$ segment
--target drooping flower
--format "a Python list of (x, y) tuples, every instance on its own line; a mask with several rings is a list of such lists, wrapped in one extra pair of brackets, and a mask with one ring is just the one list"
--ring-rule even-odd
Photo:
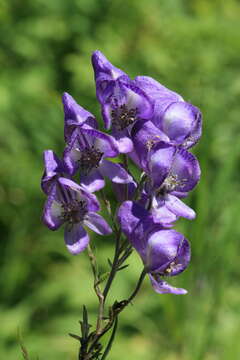
[(127, 153), (133, 150), (133, 145), (131, 139), (130, 132), (132, 127), (136, 121), (143, 121), (151, 118), (153, 111), (153, 107), (152, 103), (144, 91), (130, 80), (128, 76), (119, 69), (116, 68), (98, 51), (93, 54), (92, 59), (95, 75), (97, 96), (102, 108), (102, 113), (106, 128), (108, 129), (112, 128), (112, 134), (118, 142), (120, 152)]
[(70, 141), (64, 152), (64, 162), (70, 174), (75, 174), (77, 170), (80, 170), (80, 183), (91, 192), (99, 190), (105, 186), (104, 177), (106, 176), (112, 181), (118, 183), (127, 183), (132, 180), (132, 178), (123, 167), (118, 164), (105, 159), (106, 158), (116, 157), (119, 153), (116, 141), (113, 137), (100, 131), (85, 126), (84, 128), (76, 129), (73, 133)]
[(161, 130), (168, 138), (170, 143), (177, 145), (181, 145), (187, 149), (193, 146), (198, 141), (201, 136), (202, 118), (201, 112), (198, 108), (187, 102), (185, 102), (181, 96), (165, 87), (150, 77), (144, 76), (137, 76), (134, 81), (134, 84), (142, 89), (148, 96), (151, 100), (154, 106), (153, 115), (151, 119), (155, 126)]
[(64, 132), (65, 142), (69, 142), (71, 138), (71, 136), (74, 130), (79, 127), (83, 127), (87, 125), (93, 128), (97, 128), (97, 123), (94, 116), (89, 112), (82, 107), (76, 102), (72, 96), (65, 92), (63, 95), (62, 99), (64, 111)]
[(143, 262), (144, 266), (150, 277), (151, 282), (155, 291), (162, 294), (164, 293), (183, 294), (187, 293), (186, 289), (176, 288), (167, 283), (166, 278), (177, 275), (186, 269), (190, 260), (190, 247), (189, 243), (182, 234), (174, 230), (166, 230), (160, 225), (155, 223), (150, 213), (142, 207), (131, 201), (125, 201), (118, 210), (118, 220), (121, 226), (122, 231), (126, 235), (130, 242), (139, 254)]
[(61, 177), (60, 177), (56, 183), (52, 186), (44, 207), (43, 217), (43, 221), (48, 228), (52, 230), (57, 230), (61, 225), (65, 224), (65, 231), (64, 236), (66, 245), (70, 253), (77, 254), (84, 250), (87, 246), (89, 242), (89, 237), (84, 227), (86, 226), (100, 235), (109, 235), (112, 231), (106, 221), (99, 214), (95, 213), (100, 210), (100, 206), (96, 197), (71, 180)]

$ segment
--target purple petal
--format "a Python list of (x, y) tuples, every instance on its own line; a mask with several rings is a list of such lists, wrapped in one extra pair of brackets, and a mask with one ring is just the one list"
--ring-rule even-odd
[(104, 153), (103, 157), (116, 157), (119, 153), (118, 149), (118, 145), (115, 139), (111, 136), (100, 131), (93, 129), (82, 129), (82, 133), (87, 135), (88, 137), (92, 138), (92, 143), (94, 144), (94, 148), (98, 149), (99, 150)]
[(65, 129), (64, 127), (65, 140), (68, 142), (73, 131), (76, 127), (81, 126), (84, 124), (87, 124), (95, 128), (97, 127), (97, 124), (95, 119), (93, 115), (89, 112), (83, 108), (74, 100), (72, 96), (65, 92), (63, 95), (62, 100), (64, 109), (65, 119)]
[(124, 91), (125, 95), (125, 103), (128, 109), (133, 109), (137, 108), (138, 112), (137, 113), (138, 117), (142, 119), (150, 119), (153, 113), (153, 107), (152, 103), (148, 97), (145, 92), (142, 91), (142, 89), (134, 85), (133, 82), (127, 82), (129, 83), (125, 83), (121, 84), (122, 91)]
[(172, 140), (173, 140), (178, 144), (183, 144), (185, 140), (189, 138), (193, 133), (195, 133), (194, 137), (191, 141), (195, 143), (198, 139), (195, 137), (199, 138), (201, 134), (201, 114), (199, 110), (195, 107), (189, 103), (185, 102), (176, 102), (171, 104), (166, 110), (163, 115), (161, 123), (161, 128), (166, 135)]
[(149, 152), (153, 146), (155, 144), (159, 142), (160, 141), (169, 142), (169, 138), (159, 129), (150, 121), (137, 121), (133, 127), (131, 131), (131, 137), (133, 141), (135, 151), (139, 157), (142, 168), (146, 168), (148, 159), (147, 157)]
[(177, 257), (180, 244), (181, 244), (184, 239), (184, 236), (178, 232), (174, 230), (159, 230), (154, 232), (148, 237), (146, 260), (146, 266), (149, 272), (156, 272), (163, 273), (175, 259)]
[(147, 234), (151, 229), (153, 225), (153, 220), (148, 211), (134, 202), (130, 201), (126, 201), (119, 207), (117, 218), (123, 232), (128, 238), (129, 240), (136, 249), (139, 252), (143, 259), (145, 258), (146, 248)]
[(84, 224), (90, 228), (92, 230), (98, 234), (103, 235), (107, 235), (112, 233), (112, 229), (110, 227), (107, 223), (102, 216), (93, 212), (89, 212), (85, 220), (84, 219)]
[(156, 292), (162, 294), (171, 293), (177, 295), (184, 295), (188, 292), (185, 289), (179, 288), (174, 287), (170, 285), (165, 281), (164, 281), (159, 277), (157, 280), (155, 275), (151, 275), (151, 273), (149, 276), (153, 287)]
[(171, 227), (174, 221), (175, 222), (178, 218), (178, 216), (167, 208), (167, 207), (164, 200), (160, 199), (155, 199), (157, 198), (153, 197), (151, 213), (152, 213), (154, 222), (159, 223), (160, 223), (165, 227)]
[(98, 211), (100, 210), (100, 206), (98, 201), (95, 195), (91, 193), (70, 179), (62, 178), (63, 177), (59, 178), (59, 183), (70, 192), (71, 198), (78, 200), (80, 200), (84, 199), (87, 203), (88, 211)]
[(171, 174), (176, 176), (178, 182), (179, 180), (179, 185), (176, 186), (174, 190), (181, 192), (187, 192), (193, 189), (199, 181), (201, 172), (200, 167), (198, 161), (195, 156), (184, 149), (183, 148), (179, 148), (176, 154), (172, 163), (171, 170)]
[(84, 229), (79, 223), (73, 225), (67, 224), (65, 228), (64, 237), (67, 248), (71, 254), (76, 255), (84, 250), (87, 246), (89, 242), (89, 237), (87, 233)]
[(104, 187), (105, 186), (105, 182), (102, 176), (98, 170), (92, 170), (89, 175), (85, 176), (85, 175), (80, 174), (80, 182), (82, 186), (92, 193), (93, 192), (98, 191)]
[(165, 196), (165, 204), (168, 209), (174, 214), (179, 217), (182, 217), (193, 220), (196, 216), (196, 213), (188, 206), (175, 196), (169, 194)]
[(133, 149), (133, 143), (127, 130), (128, 129), (125, 129), (121, 131), (115, 131), (113, 128), (112, 133), (112, 135), (115, 139), (118, 145), (119, 152), (122, 153), (130, 153)]
[(57, 195), (56, 186), (53, 186), (45, 203), (43, 213), (42, 219), (44, 223), (49, 229), (54, 230), (58, 229), (63, 223), (64, 221), (62, 215), (62, 206), (57, 197)]
[(134, 81), (137, 87), (139, 87), (146, 93), (147, 93), (154, 105), (153, 121), (154, 121), (157, 127), (159, 127), (159, 122), (164, 112), (169, 105), (174, 102), (180, 102), (184, 99), (177, 93), (172, 91), (165, 87), (155, 80), (150, 77), (144, 76), (137, 76)]
[(176, 149), (171, 145), (163, 142), (159, 142), (152, 148), (149, 154), (148, 173), (151, 179), (152, 179), (153, 185), (156, 189), (160, 187), (167, 176), (170, 170), (173, 159)]
[(175, 276), (184, 271), (189, 264), (191, 256), (191, 252), (190, 245), (187, 239), (184, 238), (182, 242), (180, 244), (178, 250), (178, 254), (174, 261), (170, 266), (170, 269), (169, 276)]
[(63, 165), (61, 161), (57, 156), (52, 150), (45, 150), (43, 154), (43, 156), (45, 168), (44, 174), (42, 178), (41, 185), (43, 191), (47, 194), (49, 193), (52, 184), (56, 181), (57, 177), (60, 173), (65, 171), (64, 170)]
[(79, 161), (81, 157), (81, 151), (83, 150), (78, 141), (78, 132), (74, 131), (72, 135), (68, 145), (65, 148), (63, 155), (64, 163), (70, 175), (74, 175), (76, 172), (79, 166)]
[(128, 173), (122, 166), (116, 163), (111, 162), (107, 160), (103, 160), (99, 168), (99, 170), (103, 176), (104, 176), (108, 177), (111, 181), (122, 184), (128, 183), (132, 181), (132, 177)]
[(134, 194), (137, 187), (137, 186), (136, 182), (132, 180), (132, 181), (126, 184), (112, 183), (112, 187), (115, 195), (118, 201), (121, 203), (124, 201), (132, 199)]

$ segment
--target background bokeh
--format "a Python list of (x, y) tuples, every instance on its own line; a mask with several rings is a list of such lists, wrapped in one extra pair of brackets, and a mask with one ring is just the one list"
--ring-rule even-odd
[[(60, 155), (63, 148), (63, 118), (61, 95), (64, 90), (70, 92), (80, 104), (99, 117), (99, 107), (95, 98), (95, 89), (90, 59), (91, 52), (98, 48), (116, 65), (134, 77), (139, 74), (152, 76), (168, 87), (182, 94), (186, 100), (201, 108), (204, 117), (203, 138), (194, 150), (200, 161), (202, 170), (201, 182), (190, 197), (189, 202), (198, 215), (195, 221), (180, 220), (177, 227), (192, 242), (192, 262), (188, 270), (172, 282), (189, 290), (188, 296), (159, 295), (153, 292), (149, 282), (145, 281), (141, 293), (134, 302), (121, 316), (120, 329), (110, 357), (113, 360), (127, 359), (136, 360), (220, 360), (240, 358), (240, 272), (239, 268), (240, 258), (240, 185), (239, 180), (240, 140), (240, 76), (239, 67), (240, 39), (239, 35), (240, 5), (238, 0), (68, 0), (0, 0), (0, 26), (1, 36), (0, 65), (0, 146), (1, 150), (0, 221), (1, 240), (0, 247), (0, 359), (21, 359), (17, 335), (19, 328), (32, 359), (71, 360), (77, 358), (77, 342), (68, 336), (68, 332), (78, 333), (82, 303), (89, 307), (93, 321), (96, 304), (90, 279), (90, 267), (85, 253), (73, 258), (65, 249), (62, 231), (52, 232), (43, 226), (40, 220), (44, 197), (40, 190), (39, 183), (42, 172), (42, 150), (52, 148)], [(130, 259), (131, 266), (119, 275), (110, 300), (125, 298), (132, 290), (141, 268), (139, 258), (134, 253)], [(93, 241), (96, 246), (102, 269), (106, 269), (106, 258), (112, 255), (113, 237), (103, 238), (95, 236)]]

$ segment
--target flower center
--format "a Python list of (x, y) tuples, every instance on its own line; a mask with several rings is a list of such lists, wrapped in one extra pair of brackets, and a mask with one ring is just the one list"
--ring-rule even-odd
[(64, 221), (65, 221), (72, 225), (80, 222), (83, 221), (84, 218), (88, 211), (87, 208), (87, 204), (85, 200), (72, 200), (71, 202), (62, 204), (63, 214), (62, 216)]
[(86, 148), (81, 152), (81, 156), (79, 162), (80, 169), (83, 173), (84, 175), (88, 175), (91, 171), (94, 168), (98, 168), (99, 164), (100, 161), (104, 153), (97, 149), (93, 146), (90, 148)]
[(136, 119), (137, 112), (138, 112), (137, 108), (133, 109), (128, 109), (126, 105), (124, 105), (126, 104), (122, 105), (118, 108), (111, 111), (111, 115), (113, 124), (116, 128), (118, 130), (123, 130), (129, 126), (129, 125), (133, 124)]
[(157, 192), (157, 195), (166, 195), (164, 194), (174, 191), (177, 187), (181, 186), (180, 187), (184, 186), (184, 185), (186, 181), (185, 179), (180, 180), (179, 178), (178, 180), (178, 175), (170, 174), (169, 175), (166, 179), (165, 179), (163, 183)]

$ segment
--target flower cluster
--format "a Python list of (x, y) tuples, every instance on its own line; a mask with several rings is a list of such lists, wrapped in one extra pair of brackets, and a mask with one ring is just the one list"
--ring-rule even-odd
[[(88, 246), (89, 237), (85, 229), (86, 226), (97, 233), (103, 235), (111, 234), (112, 229), (98, 212), (101, 208), (95, 193), (105, 186), (105, 178), (109, 178), (120, 205), (117, 212), (117, 220), (122, 232), (139, 254), (156, 292), (163, 293), (185, 294), (186, 290), (173, 287), (166, 281), (167, 277), (174, 276), (185, 270), (190, 260), (190, 245), (183, 235), (171, 228), (179, 217), (190, 219), (195, 218), (195, 212), (182, 201), (198, 182), (200, 177), (200, 168), (196, 157), (188, 150), (199, 141), (201, 134), (202, 117), (198, 108), (187, 102), (179, 95), (147, 76), (138, 76), (132, 81), (126, 73), (111, 64), (100, 51), (95, 51), (92, 56), (92, 60), (96, 85), (96, 95), (101, 107), (101, 112), (107, 133), (98, 130), (98, 124), (94, 116), (82, 107), (66, 92), (63, 96), (64, 118), (64, 136), (66, 144), (61, 160), (50, 149), (44, 152), (45, 171), (42, 180), (42, 188), (47, 196), (43, 214), (43, 221), (51, 230), (55, 230), (65, 223), (65, 240), (68, 250), (73, 254), (78, 254)], [(134, 179), (127, 166), (110, 160), (120, 156), (131, 159), (142, 172), (140, 179)], [(74, 182), (77, 177), (79, 182)]]

